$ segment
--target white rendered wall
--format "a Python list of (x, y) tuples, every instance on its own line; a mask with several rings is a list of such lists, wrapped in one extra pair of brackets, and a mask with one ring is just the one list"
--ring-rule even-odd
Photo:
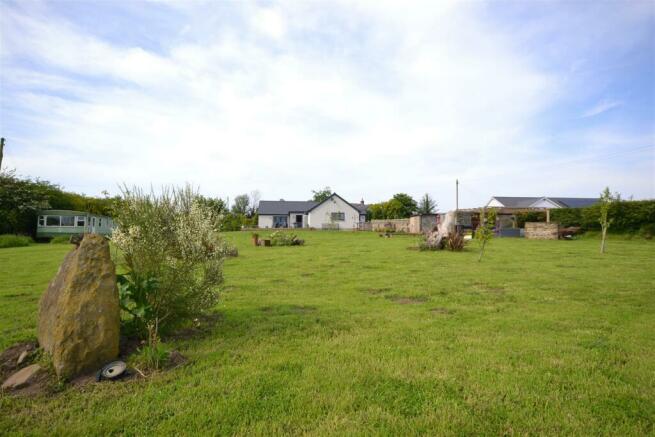
[(324, 224), (332, 224), (331, 217), (331, 213), (342, 212), (345, 214), (345, 221), (335, 221), (339, 226), (339, 230), (351, 230), (356, 229), (359, 222), (359, 211), (347, 203), (337, 196), (334, 195), (326, 201), (309, 212), (308, 217), (308, 225), (314, 228), (321, 229)]

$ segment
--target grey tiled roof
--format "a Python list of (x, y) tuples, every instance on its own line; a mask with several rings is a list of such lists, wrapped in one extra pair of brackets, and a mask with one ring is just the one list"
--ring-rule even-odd
[(493, 197), (505, 206), (505, 207), (510, 208), (526, 208), (535, 202), (542, 198), (540, 197), (517, 197), (495, 196)]
[(351, 207), (352, 206), (360, 212), (360, 214), (365, 214), (369, 206), (361, 203), (350, 203)]
[(572, 208), (581, 208), (589, 206), (596, 204), (599, 200), (599, 198), (575, 198), (553, 197), (547, 198), (561, 204), (565, 207)]
[[(283, 200), (275, 201), (269, 201), (263, 200), (259, 202), (258, 214), (263, 215), (286, 215), (293, 212), (305, 213), (319, 204), (319, 202), (309, 201), (287, 201)], [(360, 214), (365, 214), (369, 205), (363, 205), (360, 203), (348, 203), (354, 208), (360, 212)]]
[(285, 215), (291, 212), (305, 212), (314, 207), (318, 203), (313, 201), (287, 201), (283, 200), (277, 201), (267, 201), (263, 200), (259, 202), (258, 213), (261, 215)]
[(599, 198), (577, 198), (555, 197), (521, 197), (499, 196), (494, 196), (494, 198), (508, 208), (526, 208), (543, 198), (552, 201), (565, 208), (581, 208), (593, 205), (598, 202)]

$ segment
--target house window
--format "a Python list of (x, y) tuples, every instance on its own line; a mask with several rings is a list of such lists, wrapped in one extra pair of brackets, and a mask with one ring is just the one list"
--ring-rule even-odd
[(343, 212), (334, 212), (332, 213), (331, 214), (331, 220), (334, 221), (345, 221), (345, 213)]
[(43, 216), (39, 216), (38, 219), (38, 225), (40, 226), (44, 226), (45, 224), (45, 217)]
[(287, 228), (288, 226), (288, 216), (273, 216), (273, 227), (276, 228)]
[(61, 226), (74, 226), (75, 222), (75, 217), (73, 216), (62, 216), (61, 219)]
[(77, 216), (76, 219), (76, 226), (80, 227), (84, 227), (86, 223), (86, 217), (82, 216)]
[(60, 226), (61, 222), (61, 217), (59, 216), (46, 216), (46, 226)]

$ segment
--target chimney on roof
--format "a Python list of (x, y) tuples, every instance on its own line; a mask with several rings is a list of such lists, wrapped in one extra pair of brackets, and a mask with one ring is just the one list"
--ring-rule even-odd
[(360, 202), (361, 206), (362, 205), (366, 204), (364, 203), (364, 199), (362, 198)]

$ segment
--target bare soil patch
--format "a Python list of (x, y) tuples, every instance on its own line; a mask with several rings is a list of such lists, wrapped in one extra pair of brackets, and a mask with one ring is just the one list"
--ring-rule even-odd
[(408, 304), (422, 304), (428, 301), (428, 296), (406, 296), (390, 295), (388, 296), (384, 296), (388, 299), (396, 303), (405, 305)]
[(382, 287), (380, 288), (366, 288), (362, 290), (369, 294), (373, 295), (377, 295), (385, 293), (391, 291), (391, 287)]
[(485, 283), (479, 282), (474, 283), (474, 285), (482, 291), (485, 291), (490, 293), (494, 293), (501, 294), (505, 292), (505, 287), (496, 285), (492, 285)]
[(431, 310), (429, 311), (434, 314), (447, 315), (453, 314), (454, 312), (453, 310), (443, 307), (437, 307), (429, 309)]
[[(32, 362), (35, 353), (38, 346), (36, 342), (31, 341), (29, 342), (24, 342), (16, 344), (8, 348), (0, 354), (0, 382), (4, 380), (14, 373)], [(19, 366), (18, 361), (20, 356), (26, 350), (28, 354), (24, 361)]]

